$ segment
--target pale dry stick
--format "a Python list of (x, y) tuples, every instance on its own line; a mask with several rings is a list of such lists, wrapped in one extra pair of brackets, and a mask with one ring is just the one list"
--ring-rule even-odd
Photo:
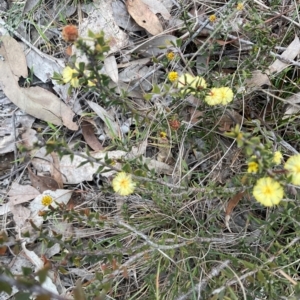
[(185, 71), (186, 70), (191, 74), (193, 74), (193, 72), (190, 66), (186, 60), (182, 52), (183, 51), (178, 51), (179, 56), (180, 56), (183, 63), (185, 67)]
[(279, 269), (277, 272), (279, 273), (294, 285), (297, 285), (298, 283), (298, 282), (292, 279), (288, 274), (283, 271), (284, 270)]
[(270, 54), (277, 58), (279, 60), (286, 64), (294, 65), (295, 66), (300, 67), (300, 62), (297, 62), (293, 60), (286, 58), (282, 57), (282, 56), (271, 51)]
[[(185, 42), (181, 48), (184, 49), (186, 48), (191, 41), (193, 41), (193, 39), (197, 37), (200, 33), (209, 23), (210, 22), (209, 19), (207, 19), (189, 39)], [(179, 38), (183, 39), (186, 35), (186, 34), (190, 34), (188, 33), (185, 34)], [(197, 22), (194, 24), (197, 25)], [(197, 20), (197, 17), (196, 18)]]
[(262, 92), (279, 100), (285, 103), (291, 104), (293, 106), (299, 109), (300, 111), (300, 106), (299, 104), (295, 104), (293, 101), (290, 101), (286, 99), (284, 99), (264, 89), (258, 89), (256, 90)]
[(298, 242), (300, 239), (300, 237), (296, 237), (286, 246), (282, 249), (278, 251), (276, 255), (274, 255), (267, 260), (263, 265), (259, 267), (254, 270), (247, 273), (239, 277), (239, 280), (235, 279), (229, 281), (224, 285), (212, 291), (212, 295), (218, 294), (220, 293), (227, 287), (237, 283), (237, 282), (241, 281), (246, 278), (255, 274), (259, 271), (263, 269), (264, 265), (267, 265), (271, 263), (272, 262), (283, 253), (288, 249)]
[(185, 294), (180, 296), (175, 300), (180, 300), (191, 299), (190, 297), (192, 293), (196, 292), (198, 294), (198, 298), (197, 299), (201, 300), (201, 293), (203, 290), (207, 285), (210, 280), (219, 275), (220, 272), (225, 268), (227, 268), (230, 262), (229, 260), (226, 260), (219, 265), (219, 266), (212, 268), (212, 269), (204, 280), (197, 284)]
[[(133, 227), (128, 224), (117, 218), (115, 218), (115, 223), (120, 226), (124, 227), (129, 230), (129, 231), (134, 233), (138, 236), (145, 240), (147, 244), (159, 251), (162, 255), (170, 260), (173, 264), (179, 268), (176, 262), (164, 252), (161, 250), (171, 250), (182, 247), (195, 242), (195, 240), (191, 241), (184, 242), (179, 244), (174, 244), (169, 246), (167, 245), (160, 245), (155, 243), (150, 240), (148, 236), (147, 236), (143, 233), (137, 230)], [(187, 298), (183, 298), (181, 299), (185, 299)], [(210, 279), (212, 278), (207, 278)]]

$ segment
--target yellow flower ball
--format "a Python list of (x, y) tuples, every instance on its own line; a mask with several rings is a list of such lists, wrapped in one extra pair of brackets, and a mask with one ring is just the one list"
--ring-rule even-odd
[(174, 52), (170, 52), (166, 54), (167, 59), (170, 61), (174, 59), (175, 57), (175, 56)]
[(221, 104), (222, 100), (220, 92), (219, 93), (219, 88), (212, 88), (209, 92), (207, 96), (205, 97), (205, 101), (208, 105), (212, 106), (216, 105)]
[(281, 162), (283, 158), (282, 153), (280, 151), (276, 151), (275, 153), (274, 151), (273, 159), (273, 163), (275, 163), (275, 165), (279, 165)]
[(75, 76), (79, 74), (78, 73), (75, 69), (70, 68), (72, 67), (67, 66), (67, 68), (66, 66), (62, 72), (62, 79), (64, 83), (69, 83), (70, 81), (71, 86), (75, 87), (75, 88), (79, 87), (79, 81), (78, 77)]
[(47, 206), (51, 205), (53, 201), (53, 198), (49, 195), (44, 195), (41, 200), (42, 205)]
[(178, 73), (174, 71), (171, 71), (168, 75), (168, 79), (172, 82), (176, 81), (178, 78)]
[(213, 23), (214, 22), (215, 22), (217, 18), (216, 15), (212, 14), (214, 15), (210, 15), (209, 17), (209, 21)]
[(233, 99), (234, 94), (233, 93), (232, 89), (228, 87), (222, 87), (218, 89), (220, 90), (219, 91), (221, 99), (221, 103), (222, 105), (226, 105), (232, 101)]
[(133, 193), (135, 188), (135, 184), (132, 180), (131, 175), (124, 172), (121, 172), (117, 174), (117, 176), (113, 179), (112, 184), (112, 186), (115, 192), (123, 196), (125, 196), (129, 195)]
[(259, 167), (258, 163), (253, 161), (254, 162), (249, 162), (248, 164), (248, 168), (247, 172), (250, 173), (257, 173), (259, 169)]
[(205, 81), (203, 77), (197, 76), (195, 77), (190, 74), (186, 73), (187, 74), (183, 74), (178, 78), (178, 82), (177, 87), (183, 91), (180, 92), (185, 93), (190, 93), (194, 95), (196, 92), (206, 88), (207, 86), (206, 82)]
[(167, 133), (162, 131), (160, 133), (160, 137), (162, 138), (166, 138), (167, 137)]
[(208, 94), (205, 98), (205, 102), (209, 105), (212, 106), (220, 104), (225, 105), (226, 105), (232, 101), (233, 99), (233, 92), (230, 88), (226, 87), (222, 87), (220, 88), (212, 88)]
[(270, 207), (279, 204), (279, 203), (282, 199), (284, 194), (283, 188), (277, 181), (270, 177), (264, 177), (259, 179), (253, 189), (253, 195), (258, 202), (267, 207)]
[(238, 3), (236, 9), (240, 11), (244, 9), (244, 7), (243, 3), (239, 2), (241, 3)]
[(286, 169), (288, 171), (288, 175), (291, 176), (291, 182), (295, 185), (296, 185), (300, 186), (300, 154), (298, 154), (290, 157), (285, 164), (284, 169)]

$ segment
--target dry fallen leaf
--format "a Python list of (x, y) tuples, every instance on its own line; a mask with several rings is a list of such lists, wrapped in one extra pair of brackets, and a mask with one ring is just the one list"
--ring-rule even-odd
[(14, 103), (29, 114), (34, 116), (45, 121), (48, 121), (56, 125), (64, 125), (71, 130), (77, 130), (78, 126), (73, 120), (75, 114), (71, 109), (52, 93), (47, 90), (37, 86), (35, 87), (25, 88), (21, 88), (22, 94), (22, 101), (20, 100)]
[(128, 32), (140, 31), (143, 30), (135, 21), (131, 18), (126, 9), (125, 3), (121, 1), (113, 1), (112, 4), (112, 8), (114, 19), (117, 25), (122, 28)]
[(8, 193), (9, 199), (9, 203), (12, 203), (10, 204), (15, 205), (23, 203), (33, 199), (41, 193), (35, 188), (29, 185), (21, 185), (15, 182), (13, 182), (10, 189)]
[(157, 142), (157, 146), (158, 150), (157, 159), (159, 162), (167, 162), (167, 163), (172, 161), (172, 155), (170, 142), (168, 138), (166, 137), (160, 137)]
[(229, 201), (226, 208), (225, 217), (225, 224), (229, 231), (231, 232), (229, 225), (230, 216), (233, 210), (237, 205), (244, 195), (245, 193), (245, 191), (241, 192), (240, 192), (233, 196)]
[[(295, 36), (294, 40), (293, 40), (283, 53), (280, 55), (283, 60), (285, 59), (293, 60), (299, 53), (300, 51), (300, 41), (298, 37), (299, 36)], [(291, 64), (282, 61), (282, 60), (276, 59), (269, 68), (271, 74), (280, 72), (289, 66)]]
[(261, 86), (266, 85), (270, 86), (271, 84), (271, 83), (267, 74), (259, 70), (256, 70), (252, 72), (252, 77), (246, 80), (245, 84), (246, 84), (249, 93), (256, 90), (261, 88)]
[[(51, 155), (53, 162), (52, 166), (51, 167), (51, 173), (54, 180), (54, 186), (56, 182), (57, 184), (59, 189), (63, 189), (63, 182), (62, 175), (60, 170), (60, 166), (58, 154), (54, 152), (52, 152)], [(49, 189), (54, 190), (56, 189), (53, 189), (49, 188)]]
[(9, 192), (8, 193), (9, 197), (8, 208), (11, 213), (12, 213), (15, 223), (16, 227), (26, 231), (28, 227), (29, 226), (25, 226), (28, 218), (30, 214), (30, 210), (27, 208), (22, 206), (21, 203), (27, 202), (37, 197), (40, 193), (38, 190), (31, 186), (27, 185), (21, 185), (15, 182), (14, 181)]
[[(65, 66), (64, 60), (52, 56), (42, 52), (35, 48), (32, 49), (27, 45), (21, 42), (22, 47), (23, 51), (26, 55), (26, 60), (28, 68), (33, 70), (33, 74), (38, 78), (45, 83), (51, 80), (53, 86), (53, 90), (67, 103), (70, 97), (68, 92), (69, 84), (63, 85), (59, 84), (56, 80), (52, 79), (54, 72), (61, 73)], [(73, 54), (71, 52), (70, 56)]]
[(95, 151), (103, 150), (103, 147), (98, 139), (95, 134), (94, 127), (92, 124), (92, 122), (87, 121), (89, 120), (84, 120), (83, 122), (82, 120), (81, 126), (82, 132), (84, 139), (89, 146)]
[(32, 149), (34, 146), (34, 144), (38, 142), (37, 133), (37, 131), (33, 129), (29, 128), (26, 128), (25, 132), (21, 134), (21, 141), (18, 143), (20, 144), (28, 149)]
[[(31, 182), (32, 186), (36, 188), (40, 193), (42, 193), (46, 190), (52, 190), (54, 191), (58, 189), (59, 187), (58, 183), (52, 178), (48, 176), (40, 176), (36, 175), (28, 168), (29, 175)], [(52, 163), (51, 166), (53, 165)]]
[(104, 65), (106, 73), (116, 84), (118, 81), (118, 69), (116, 59), (114, 55), (112, 55), (107, 57), (106, 57), (104, 61)]
[(127, 83), (143, 78), (149, 71), (149, 70), (148, 66), (144, 66), (136, 64), (134, 65), (130, 65), (120, 72), (119, 76), (119, 80)]
[[(0, 120), (0, 154), (7, 153), (14, 151), (16, 144), (22, 144), (26, 147), (27, 142), (32, 138), (28, 136), (31, 134), (27, 131), (30, 131), (35, 118), (19, 110), (14, 115), (15, 117), (6, 116)], [(11, 108), (15, 109), (15, 105), (8, 100)], [(15, 126), (17, 130), (12, 130)], [(21, 134), (21, 139), (19, 138)], [(1, 98), (2, 92), (0, 96)]]
[(137, 23), (139, 25), (144, 28), (150, 33), (153, 35), (157, 35), (163, 32), (163, 28), (158, 18), (149, 8), (142, 0), (127, 0), (126, 5), (128, 12), (131, 16)]
[(169, 20), (171, 17), (171, 16), (168, 10), (162, 2), (158, 0), (142, 0), (147, 6), (148, 4), (149, 9), (155, 14), (160, 13), (165, 20)]
[(293, 115), (295, 115), (299, 113), (300, 109), (300, 93), (296, 93), (290, 97), (286, 99), (285, 99), (288, 104), (288, 105), (284, 114), (283, 119), (285, 119)]
[(26, 222), (30, 215), (30, 210), (27, 208), (21, 205), (14, 205), (10, 203), (9, 203), (11, 214), (12, 212), (13, 217), (16, 227), (26, 231), (28, 228)]
[(1, 54), (4, 60), (0, 60), (0, 86), (7, 97), (22, 110), (33, 116), (42, 120), (50, 122), (56, 125), (64, 125), (71, 130), (77, 130), (78, 128), (77, 124), (73, 122), (74, 113), (72, 112), (70, 108), (61, 101), (55, 95), (44, 89), (39, 87), (21, 88), (18, 83), (19, 77), (22, 76), (25, 78), (28, 76), (27, 69), (26, 59), (21, 47), (16, 40), (9, 36), (3, 36), (1, 39), (0, 56)]
[[(63, 180), (65, 184), (76, 184), (80, 183), (84, 181), (93, 181), (93, 176), (101, 165), (96, 163), (91, 164), (89, 162), (79, 167), (78, 166), (82, 163), (86, 161), (86, 159), (74, 154), (73, 160), (69, 155), (64, 155), (60, 160), (60, 172), (61, 170)], [(38, 153), (37, 152), (34, 159), (33, 157), (32, 164), (34, 165), (35, 169), (41, 172), (51, 172), (52, 158), (48, 155), (46, 156), (45, 148), (41, 148)], [(108, 158), (115, 160), (120, 158), (126, 155), (125, 151), (116, 150), (118, 151), (90, 153), (91, 156), (98, 159), (103, 163), (104, 161), (106, 154)], [(102, 176), (108, 177), (115, 173), (115, 171), (108, 171), (110, 172), (101, 173)], [(120, 168), (122, 164), (117, 163), (113, 166)], [(86, 155), (86, 152), (81, 154)]]

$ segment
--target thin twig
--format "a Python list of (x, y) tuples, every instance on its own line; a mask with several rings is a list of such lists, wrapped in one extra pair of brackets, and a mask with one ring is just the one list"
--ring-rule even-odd
[(286, 58), (282, 57), (282, 55), (277, 54), (271, 51), (270, 54), (277, 58), (279, 60), (283, 62), (284, 63), (292, 65), (299, 67), (300, 67), (300, 62), (297, 62), (293, 60)]

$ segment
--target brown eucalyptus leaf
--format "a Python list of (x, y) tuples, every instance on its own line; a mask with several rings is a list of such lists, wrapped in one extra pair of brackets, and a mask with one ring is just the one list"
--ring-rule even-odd
[(56, 125), (64, 125), (71, 130), (77, 131), (78, 126), (73, 120), (74, 114), (72, 110), (57, 97), (52, 93), (47, 90), (37, 86), (36, 87), (24, 88), (21, 89), (23, 96), (23, 100), (22, 107), (20, 107), (21, 101), (18, 101), (20, 104), (14, 103), (29, 114), (35, 117), (52, 123)]
[(53, 179), (57, 182), (58, 186), (59, 189), (63, 189), (63, 183), (62, 174), (60, 170), (60, 163), (58, 154), (54, 152), (52, 152), (51, 155), (53, 162), (53, 163), (51, 166), (51, 172)]
[(229, 222), (231, 214), (233, 210), (238, 204), (243, 197), (245, 193), (245, 191), (241, 191), (234, 195), (229, 201), (226, 208), (225, 217), (225, 224), (229, 231), (231, 232), (229, 225)]
[(0, 87), (8, 98), (23, 111), (35, 117), (45, 121), (50, 122), (56, 125), (64, 125), (71, 130), (77, 130), (78, 128), (77, 124), (73, 122), (74, 114), (71, 109), (52, 93), (40, 87), (20, 88), (18, 82), (20, 76), (27, 77), (27, 67), (24, 53), (21, 51), (20, 46), (11, 36), (4, 36), (1, 38), (0, 51), (0, 55), (4, 58), (0, 60)]
[(85, 120), (81, 123), (81, 126), (82, 132), (84, 139), (89, 146), (95, 151), (103, 150), (103, 147), (98, 139), (95, 134), (94, 127), (89, 121)]
[(171, 16), (168, 10), (162, 2), (163, 1), (155, 0), (142, 0), (147, 6), (148, 4), (149, 9), (155, 14), (160, 13), (163, 17), (165, 20), (169, 20), (171, 17)]
[(59, 187), (59, 186), (55, 179), (52, 178), (47, 176), (40, 176), (35, 174), (28, 168), (29, 175), (32, 186), (36, 188), (40, 193), (42, 193), (47, 190), (50, 190), (55, 191), (60, 188)]
[(126, 5), (128, 12), (131, 16), (137, 23), (139, 25), (145, 29), (150, 33), (153, 35), (157, 35), (163, 32), (163, 28), (158, 18), (149, 8), (142, 0), (127, 0)]
[(12, 76), (8, 79), (14, 79), (13, 82), (18, 82), (19, 77), (22, 76), (25, 78), (28, 77), (28, 73), (26, 59), (21, 46), (16, 40), (9, 36), (2, 36), (1, 39), (0, 49), (0, 53), (2, 56), (4, 60), (0, 60), (2, 61), (1, 66), (1, 73), (5, 73), (3, 69), (2, 68), (2, 64), (4, 65), (8, 65), (12, 73)]

